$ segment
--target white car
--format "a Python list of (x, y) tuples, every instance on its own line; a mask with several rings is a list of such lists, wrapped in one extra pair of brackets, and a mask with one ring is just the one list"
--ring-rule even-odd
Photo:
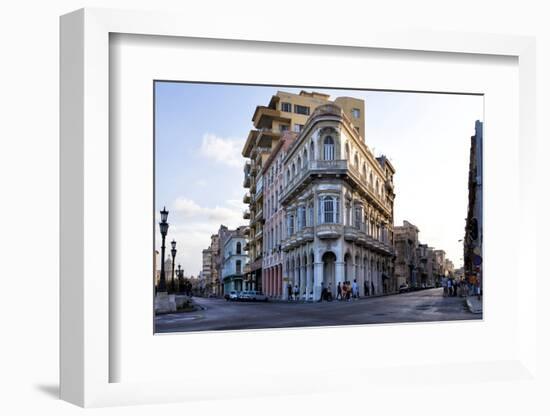
[(266, 301), (268, 300), (267, 296), (262, 293), (258, 291), (252, 290), (242, 291), (238, 299), (244, 301)]
[(230, 291), (230, 292), (227, 296), (227, 300), (234, 301), (239, 299), (240, 292), (234, 291)]

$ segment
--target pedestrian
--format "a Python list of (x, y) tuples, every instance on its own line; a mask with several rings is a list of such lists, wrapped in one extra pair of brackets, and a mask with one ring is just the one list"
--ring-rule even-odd
[(364, 284), (364, 294), (365, 296), (369, 296), (369, 286), (367, 281), (365, 279)]
[(319, 302), (321, 302), (327, 298), (327, 290), (324, 285), (324, 283), (322, 283), (321, 286), (321, 296)]
[(337, 289), (337, 293), (336, 300), (342, 300), (342, 287), (340, 282), (338, 282)]
[(333, 300), (332, 289), (331, 283), (329, 282), (327, 293), (327, 301), (331, 302)]
[(448, 278), (447, 281), (447, 294), (449, 297), (452, 296), (452, 279)]
[(375, 293), (375, 290), (373, 282), (371, 280), (371, 293), (374, 297)]
[(294, 290), (294, 299), (295, 301), (299, 300), (299, 289), (297, 284), (296, 283)]
[(348, 281), (345, 282), (346, 292), (346, 300), (349, 301), (351, 300), (351, 289), (350, 282)]
[(359, 294), (358, 291), (359, 291), (356, 279), (355, 278), (352, 285), (352, 290), (354, 300), (355, 299), (359, 298)]
[(287, 293), (288, 297), (287, 300), (290, 301), (292, 300), (292, 287), (290, 283), (288, 283), (287, 288)]

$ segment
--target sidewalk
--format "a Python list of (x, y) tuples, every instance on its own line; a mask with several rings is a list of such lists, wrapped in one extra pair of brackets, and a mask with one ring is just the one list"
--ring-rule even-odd
[(479, 301), (477, 297), (478, 296), (468, 296), (466, 299), (466, 305), (467, 305), (470, 312), (476, 314), (482, 314), (482, 297)]

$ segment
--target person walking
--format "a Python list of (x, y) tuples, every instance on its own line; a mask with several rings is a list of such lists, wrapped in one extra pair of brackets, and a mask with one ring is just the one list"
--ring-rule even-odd
[(374, 297), (375, 293), (375, 290), (373, 282), (371, 280), (371, 293)]
[(292, 287), (290, 283), (288, 283), (287, 288), (287, 294), (288, 296), (287, 301), (289, 301), (289, 303), (292, 299)]
[(367, 281), (365, 279), (364, 284), (364, 294), (365, 296), (369, 296), (369, 286)]
[(336, 300), (342, 300), (342, 287), (340, 282), (338, 282), (337, 289), (337, 293)]
[(330, 281), (329, 283), (327, 293), (327, 301), (331, 302), (333, 300), (332, 287)]
[(294, 300), (297, 301), (299, 300), (299, 289), (297, 284), (296, 283), (294, 290)]
[(452, 296), (452, 279), (448, 278), (447, 281), (447, 294), (449, 297)]
[(356, 279), (354, 279), (352, 286), (352, 292), (354, 300), (359, 298), (359, 291)]

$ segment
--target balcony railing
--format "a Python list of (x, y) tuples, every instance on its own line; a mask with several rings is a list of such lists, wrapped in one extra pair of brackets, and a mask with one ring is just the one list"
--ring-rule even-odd
[(345, 226), (344, 229), (344, 237), (346, 241), (357, 241), (358, 237), (359, 230), (356, 228), (352, 226)]
[(250, 211), (248, 210), (244, 210), (243, 213), (243, 219), (250, 219)]
[(316, 234), (318, 238), (323, 239), (332, 239), (337, 238), (342, 235), (342, 231), (343, 226), (340, 224), (319, 224), (316, 228)]
[(251, 199), (250, 197), (250, 193), (246, 192), (243, 196), (243, 203), (247, 204), (250, 203)]

